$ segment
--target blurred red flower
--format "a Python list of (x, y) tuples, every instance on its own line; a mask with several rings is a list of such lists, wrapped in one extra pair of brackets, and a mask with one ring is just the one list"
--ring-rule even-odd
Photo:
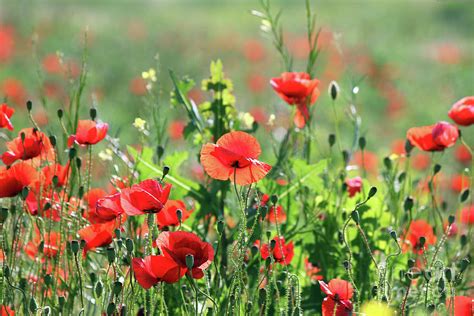
[(446, 122), (438, 122), (437, 124), (428, 126), (416, 127), (410, 128), (407, 132), (407, 138), (413, 146), (415, 146), (421, 150), (426, 151), (441, 151), (445, 149), (454, 145), (458, 139), (459, 133), (458, 128)]
[(257, 40), (249, 40), (244, 43), (244, 47), (243, 52), (246, 59), (252, 62), (257, 62), (262, 60), (265, 56), (265, 49), (261, 42)]
[[(423, 253), (428, 245), (434, 245), (437, 239), (433, 232), (432, 225), (421, 219), (412, 221), (407, 232), (403, 236), (402, 240), (404, 240), (402, 247), (404, 253), (411, 249), (414, 253), (419, 254)], [(425, 241), (424, 245), (420, 245), (420, 237), (424, 237)]]
[(12, 78), (6, 78), (2, 83), (0, 87), (0, 91), (3, 96), (7, 98), (6, 99), (10, 100), (14, 103), (22, 106), (25, 104), (26, 100), (26, 91), (22, 84), (19, 80)]
[(186, 124), (184, 121), (178, 120), (173, 120), (169, 125), (168, 129), (168, 133), (171, 139), (174, 140), (178, 140), (183, 139), (184, 131)]
[[(184, 271), (182, 275), (187, 274), (196, 279), (201, 279), (204, 275), (203, 269), (204, 270), (209, 267), (214, 258), (214, 250), (211, 244), (204, 242), (196, 235), (189, 232), (178, 231), (174, 232), (162, 232), (158, 237), (156, 241), (156, 245), (164, 256), (173, 259), (180, 268)], [(186, 263), (186, 256), (193, 255), (193, 265), (190, 272)]]
[(147, 89), (147, 81), (140, 77), (135, 77), (130, 81), (129, 88), (130, 92), (135, 95), (140, 96), (146, 95), (148, 90)]
[(321, 291), (327, 295), (324, 299), (322, 305), (322, 316), (346, 316), (351, 314), (353, 308), (352, 303), (350, 300), (353, 295), (353, 289), (352, 285), (348, 282), (344, 280), (338, 279), (333, 279), (327, 284), (323, 281), (319, 281)]
[(347, 179), (345, 181), (346, 186), (347, 184), (347, 191), (349, 195), (349, 197), (354, 197), (356, 194), (357, 193), (361, 192), (362, 185), (362, 181), (361, 177), (353, 177), (355, 178)]
[(12, 26), (4, 25), (0, 25), (0, 62), (6, 62), (13, 56), (15, 44), (14, 35), (14, 29)]
[(137, 215), (141, 215), (149, 213), (157, 213), (161, 211), (168, 200), (171, 188), (170, 184), (163, 185), (156, 180), (151, 179), (147, 179), (138, 184), (136, 184), (129, 188), (122, 190), (121, 195), (121, 205), (126, 214), (132, 216)]
[(159, 282), (163, 281), (167, 283), (176, 283), (186, 272), (186, 270), (182, 268), (171, 258), (160, 255), (160, 256), (153, 255), (145, 258), (132, 258), (132, 267), (136, 280), (144, 289), (148, 289)]
[(304, 265), (306, 273), (313, 281), (318, 281), (323, 279), (323, 276), (318, 274), (321, 272), (321, 269), (309, 261), (310, 260), (306, 257), (304, 260)]
[(460, 174), (456, 174), (458, 175), (454, 175), (451, 180), (451, 188), (454, 192), (459, 193), (466, 189), (468, 189), (470, 186), (470, 178), (467, 176)]
[(446, 300), (446, 308), (448, 312), (449, 315), (460, 316), (471, 316), (473, 315), (474, 307), (474, 298), (465, 296), (454, 296), (454, 299), (451, 297)]
[(352, 163), (360, 167), (360, 168), (364, 169), (371, 174), (376, 174), (378, 170), (378, 156), (374, 153), (370, 151), (366, 150), (364, 150), (362, 155), (362, 151), (359, 151), (355, 152), (352, 161)]
[(469, 96), (463, 98), (455, 103), (452, 107), (448, 113), (448, 116), (455, 122), (460, 125), (464, 126), (468, 126), (474, 123), (474, 96)]
[(17, 160), (28, 160), (37, 157), (46, 159), (47, 155), (51, 152), (52, 146), (48, 137), (43, 133), (34, 128), (27, 128), (20, 130), (17, 137), (6, 144), (8, 151), (1, 156), (2, 161), (7, 165), (11, 165)]
[(455, 158), (461, 163), (464, 164), (468, 164), (471, 162), (472, 156), (470, 152), (466, 146), (465, 145), (461, 145), (457, 147), (456, 148), (454, 154), (455, 154)]
[(44, 167), (42, 170), (41, 184), (43, 187), (47, 187), (53, 184), (53, 178), (57, 179), (56, 180), (56, 187), (61, 187), (66, 184), (67, 178), (71, 171), (69, 165), (69, 161), (64, 167), (58, 163), (53, 163)]
[(309, 74), (302, 72), (283, 72), (280, 77), (272, 78), (270, 82), (271, 85), (276, 92), (284, 101), (290, 105), (297, 105), (297, 110), (294, 119), (295, 125), (299, 128), (303, 128), (309, 118), (309, 113), (308, 106), (312, 105), (317, 99), (319, 96), (320, 92), (318, 88), (319, 80), (310, 78)]
[(35, 169), (30, 165), (24, 162), (20, 162), (7, 169), (6, 167), (0, 166), (0, 198), (16, 196), (18, 194), (26, 187), (38, 178), (38, 175)]
[(271, 170), (271, 166), (258, 160), (258, 158), (261, 153), (261, 148), (257, 140), (252, 136), (244, 132), (238, 131), (225, 134), (214, 144), (204, 144), (201, 151), (201, 162), (205, 170), (210, 177), (219, 180), (229, 180), (235, 182), (239, 185), (247, 185), (258, 181), (264, 177)]
[(108, 124), (100, 122), (98, 123), (94, 121), (90, 120), (79, 120), (77, 125), (76, 134), (69, 136), (68, 141), (68, 146), (71, 147), (75, 143), (81, 145), (92, 145), (96, 144), (105, 138), (108, 130)]
[[(60, 252), (64, 249), (61, 240), (61, 235), (57, 232), (52, 231), (48, 233), (43, 233), (35, 226), (35, 232), (33, 236), (33, 240), (27, 243), (25, 250), (26, 254), (32, 259), (35, 260), (38, 256), (39, 252), (47, 258), (52, 258), (56, 256)], [(42, 251), (38, 250), (41, 245), (42, 247)]]
[(63, 72), (63, 67), (62, 67), (60, 59), (58, 55), (54, 53), (52, 53), (45, 56), (42, 61), (42, 64), (44, 71), (50, 74), (62, 74)]
[(11, 131), (13, 130), (13, 126), (10, 120), (15, 111), (13, 108), (7, 107), (9, 106), (5, 103), (4, 103), (0, 105), (0, 128), (6, 128)]
[(13, 310), (8, 306), (4, 305), (0, 305), (0, 316), (13, 316), (15, 315), (15, 311)]
[(163, 209), (157, 214), (157, 222), (161, 230), (165, 226), (178, 226), (180, 223), (177, 215), (177, 211), (180, 210), (182, 215), (181, 220), (183, 223), (191, 214), (193, 210), (187, 210), (184, 202), (180, 200), (168, 200), (165, 205)]
[[(272, 239), (275, 241), (275, 245), (273, 249), (270, 249), (270, 245), (267, 243), (262, 245), (260, 249), (261, 256), (265, 261), (270, 255), (270, 250), (272, 256), (276, 262), (282, 265), (289, 265), (291, 262), (294, 255), (294, 246), (292, 241), (286, 244), (284, 237), (279, 237), (277, 236)], [(260, 242), (258, 240), (257, 244), (258, 246)]]
[(470, 205), (472, 206), (467, 206), (462, 209), (461, 212), (460, 219), (461, 223), (465, 224), (472, 225), (474, 224), (474, 205)]
[(111, 243), (113, 239), (114, 234), (114, 230), (119, 226), (120, 222), (114, 220), (104, 223), (99, 223), (90, 225), (78, 231), (79, 236), (85, 241), (85, 245), (83, 249), (83, 255), (85, 256), (88, 251), (96, 248), (105, 246)]

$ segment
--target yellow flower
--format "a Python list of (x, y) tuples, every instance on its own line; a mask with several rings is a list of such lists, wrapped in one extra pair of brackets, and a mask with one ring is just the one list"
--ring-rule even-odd
[(146, 121), (138, 117), (134, 120), (133, 126), (139, 130), (140, 131), (144, 131), (146, 126)]
[(100, 159), (104, 161), (112, 161), (113, 159), (113, 151), (109, 148), (106, 149), (98, 153)]
[(155, 69), (151, 68), (147, 71), (143, 71), (142, 74), (142, 78), (154, 82), (157, 80), (156, 73)]
[(255, 122), (255, 118), (248, 112), (240, 112), (238, 116), (240, 121), (242, 122), (243, 127), (247, 129), (251, 129), (254, 122)]

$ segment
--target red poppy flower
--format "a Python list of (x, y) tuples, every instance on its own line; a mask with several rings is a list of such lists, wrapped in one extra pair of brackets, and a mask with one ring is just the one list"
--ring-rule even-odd
[(162, 185), (158, 180), (148, 179), (134, 185), (130, 188), (122, 190), (121, 195), (121, 205), (126, 214), (132, 216), (137, 215), (141, 215), (149, 213), (156, 213), (160, 212), (168, 200), (171, 188), (171, 184)]
[(345, 182), (347, 186), (347, 190), (349, 195), (349, 197), (354, 197), (356, 194), (357, 193), (361, 192), (362, 184), (362, 179), (359, 177), (354, 177), (356, 178), (346, 179)]
[(0, 128), (7, 128), (7, 129), (12, 131), (13, 130), (13, 126), (10, 120), (15, 111), (13, 108), (7, 107), (9, 106), (5, 103), (4, 103), (0, 105)]
[(374, 153), (370, 151), (366, 150), (364, 150), (362, 155), (362, 151), (359, 151), (355, 152), (351, 163), (352, 163), (358, 166), (363, 169), (364, 169), (371, 174), (377, 174), (378, 168), (378, 156)]
[(304, 265), (307, 276), (308, 276), (314, 281), (318, 281), (323, 279), (323, 276), (318, 274), (321, 272), (321, 269), (311, 263), (307, 257), (304, 260)]
[(280, 205), (275, 206), (271, 206), (268, 210), (268, 214), (266, 218), (270, 223), (274, 224), (278, 222), (278, 224), (280, 224), (286, 222), (287, 218), (286, 214), (284, 211), (282, 206)]
[(252, 62), (257, 62), (261, 60), (265, 57), (265, 49), (261, 42), (257, 40), (249, 40), (244, 43), (244, 47), (243, 52), (246, 59)]
[(135, 95), (140, 96), (146, 95), (148, 90), (147, 89), (147, 81), (140, 77), (135, 77), (130, 81), (129, 88), (130, 92)]
[(191, 214), (193, 210), (187, 210), (185, 205), (183, 201), (179, 200), (168, 200), (165, 205), (163, 209), (157, 214), (157, 222), (161, 230), (164, 226), (178, 226), (179, 222), (177, 214), (177, 210), (181, 210), (182, 217), (181, 220), (183, 223)]
[(93, 224), (86, 227), (78, 231), (79, 236), (85, 241), (85, 245), (83, 251), (84, 256), (89, 250), (92, 250), (98, 247), (102, 247), (110, 244), (113, 238), (115, 229), (118, 227), (119, 223), (114, 220), (109, 222), (103, 223)]
[(333, 279), (327, 284), (323, 281), (319, 281), (320, 287), (322, 292), (323, 292), (328, 296), (323, 300), (322, 309), (322, 316), (346, 316), (351, 314), (353, 308), (352, 303), (350, 300), (353, 295), (353, 289), (352, 285), (348, 282), (344, 280), (338, 279)]
[(98, 123), (94, 121), (90, 120), (79, 120), (75, 135), (71, 135), (68, 140), (68, 146), (71, 147), (75, 143), (82, 145), (92, 145), (96, 144), (105, 138), (108, 130), (108, 124), (100, 122)]
[(61, 61), (57, 54), (53, 53), (49, 54), (43, 58), (42, 63), (43, 68), (47, 73), (52, 74), (61, 74), (64, 72), (63, 67), (61, 64)]
[(470, 186), (470, 178), (467, 176), (460, 174), (456, 175), (454, 175), (451, 180), (451, 188), (454, 192), (459, 193), (466, 189), (468, 189)]
[(317, 99), (320, 93), (318, 88), (319, 80), (310, 78), (309, 74), (302, 72), (283, 72), (280, 77), (272, 78), (270, 82), (273, 88), (284, 101), (290, 105), (297, 105), (297, 110), (293, 121), (298, 128), (303, 128), (309, 118), (309, 113), (308, 106), (312, 105)]
[(472, 316), (474, 311), (474, 298), (465, 296), (455, 296), (453, 301), (453, 298), (448, 298), (446, 301), (446, 307), (449, 312), (448, 314), (450, 315), (459, 316)]
[[(286, 245), (284, 237), (275, 237), (272, 239), (276, 242), (274, 248), (272, 251), (272, 255), (275, 261), (275, 262), (279, 263), (283, 265), (289, 265), (294, 255), (294, 246), (292, 241), (287, 244)], [(263, 259), (267, 259), (270, 255), (270, 244), (263, 244), (260, 250)]]
[[(38, 157), (46, 159), (51, 155), (52, 147), (49, 138), (43, 133), (33, 128), (26, 128), (21, 130), (16, 138), (6, 144), (8, 151), (4, 153), (1, 158), (6, 165), (10, 165), (17, 160), (27, 160)], [(23, 134), (24, 140), (22, 137)]]
[[(60, 195), (56, 192), (52, 190), (45, 190), (40, 196), (32, 190), (29, 193), (25, 201), (26, 203), (26, 208), (30, 214), (34, 216), (38, 215), (50, 218), (55, 221), (59, 222), (61, 218), (59, 215), (59, 211), (61, 208), (61, 202)], [(47, 204), (50, 207), (46, 208)]]
[(64, 166), (63, 166), (57, 163), (54, 163), (44, 167), (42, 170), (43, 182), (42, 184), (44, 188), (45, 187), (51, 185), (53, 181), (53, 179), (56, 175), (57, 180), (56, 187), (62, 187), (64, 186), (68, 176), (68, 174), (70, 174), (69, 162)]
[(121, 206), (121, 193), (116, 193), (111, 195), (106, 196), (97, 200), (95, 207), (89, 210), (88, 218), (91, 223), (105, 223), (116, 219), (123, 214), (124, 214), (124, 210)]
[(474, 124), (474, 96), (468, 96), (456, 102), (452, 107), (448, 113), (448, 116), (455, 122), (460, 125), (464, 126), (468, 126)]
[(271, 166), (258, 160), (258, 158), (261, 153), (261, 148), (257, 140), (252, 136), (244, 132), (238, 131), (225, 134), (214, 144), (207, 143), (202, 147), (201, 154), (201, 162), (208, 175), (212, 178), (220, 180), (229, 180), (233, 183), (235, 177), (235, 182), (239, 185), (247, 185), (259, 181), (271, 170)]
[[(402, 246), (403, 252), (407, 252), (410, 248), (414, 253), (419, 254), (423, 253), (427, 246), (435, 244), (437, 239), (433, 232), (432, 226), (423, 220), (413, 220), (410, 225), (407, 232), (403, 236), (402, 240), (406, 240), (405, 241)], [(419, 242), (421, 236), (425, 238), (425, 243), (422, 247)]]
[(460, 163), (464, 164), (468, 164), (471, 162), (472, 156), (471, 154), (465, 145), (460, 145), (462, 146), (458, 146), (455, 151), (455, 157)]
[(17, 163), (8, 169), (4, 167), (0, 167), (0, 198), (16, 196), (18, 194), (26, 187), (28, 186), (36, 180), (38, 176), (36, 170), (30, 165), (26, 163)]
[(474, 223), (474, 205), (470, 205), (472, 206), (467, 206), (462, 209), (460, 219), (461, 223), (469, 225), (473, 225)]
[(411, 166), (416, 170), (422, 171), (425, 170), (430, 167), (431, 163), (431, 159), (429, 155), (425, 153), (417, 153), (412, 156), (411, 162)]
[(174, 140), (179, 140), (183, 138), (185, 126), (186, 126), (185, 122), (180, 120), (175, 120), (171, 122), (168, 128), (168, 132), (171, 139)]
[(12, 26), (4, 25), (0, 25), (0, 62), (5, 62), (7, 61), (13, 56), (15, 43), (14, 34), (14, 29)]
[(13, 316), (15, 315), (15, 311), (13, 310), (8, 306), (4, 305), (0, 305), (0, 316)]
[(132, 267), (137, 281), (144, 289), (148, 289), (160, 282), (163, 281), (167, 283), (176, 283), (186, 272), (186, 270), (181, 268), (173, 259), (165, 256), (149, 256), (143, 259), (141, 258), (132, 258)]
[(23, 85), (19, 80), (12, 78), (8, 78), (4, 80), (0, 86), (0, 90), (1, 94), (7, 98), (7, 100), (11, 101), (16, 104), (19, 105), (24, 105), (26, 101), (26, 93), (25, 89)]
[[(197, 235), (187, 232), (178, 231), (174, 232), (162, 232), (156, 241), (156, 245), (160, 249), (163, 256), (173, 259), (184, 272), (180, 272), (184, 274), (187, 273), (192, 277), (196, 279), (201, 279), (204, 275), (203, 269), (204, 270), (210, 266), (214, 258), (214, 250), (211, 244), (202, 241)], [(191, 271), (188, 270), (186, 263), (186, 255), (192, 255), (194, 259), (194, 264)]]
[(42, 247), (42, 253), (44, 257), (48, 258), (52, 258), (56, 256), (60, 252), (64, 249), (61, 240), (61, 235), (57, 232), (52, 231), (49, 233), (41, 233), (37, 227), (35, 227), (35, 233), (32, 241), (27, 243), (25, 250), (27, 255), (33, 260), (37, 258), (39, 251), (40, 244)]
[(428, 126), (416, 127), (410, 128), (407, 132), (407, 138), (413, 146), (415, 146), (421, 150), (428, 151), (441, 151), (445, 149), (454, 145), (458, 139), (459, 133), (458, 128), (446, 122), (438, 122), (437, 124)]

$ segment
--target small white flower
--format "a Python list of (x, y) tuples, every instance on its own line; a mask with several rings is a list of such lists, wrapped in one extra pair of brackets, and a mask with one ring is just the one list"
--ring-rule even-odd
[(275, 114), (271, 114), (269, 117), (267, 124), (267, 125), (272, 126), (274, 125), (276, 117)]

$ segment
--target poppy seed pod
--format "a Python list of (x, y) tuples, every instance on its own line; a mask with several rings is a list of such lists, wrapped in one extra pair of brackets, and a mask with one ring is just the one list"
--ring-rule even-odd
[(391, 238), (395, 240), (396, 242), (397, 240), (397, 233), (393, 230), (389, 232), (391, 233), (390, 234)]
[(107, 315), (112, 315), (114, 314), (116, 310), (116, 306), (114, 302), (110, 302), (107, 308)]
[(366, 138), (364, 137), (360, 137), (358, 141), (359, 147), (362, 150), (364, 150), (366, 146)]
[(219, 235), (223, 235), (222, 234), (224, 231), (224, 222), (223, 220), (219, 220), (218, 222), (217, 220), (217, 231)]
[(162, 181), (169, 172), (170, 170), (170, 167), (168, 166), (164, 166), (163, 169), (162, 173), (163, 171)]
[(469, 189), (465, 189), (460, 195), (460, 202), (463, 203), (467, 200), (470, 194), (470, 190)]
[(336, 135), (334, 134), (329, 134), (328, 138), (328, 142), (330, 147), (333, 147), (336, 141)]
[(185, 258), (187, 268), (191, 271), (194, 265), (194, 256), (190, 254), (187, 254)]
[(58, 109), (57, 111), (57, 115), (59, 119), (62, 119), (63, 115), (63, 110), (62, 109)]
[(70, 247), (72, 252), (75, 254), (77, 254), (80, 248), (79, 246), (79, 242), (76, 240), (72, 240), (70, 243)]
[(272, 204), (277, 204), (278, 200), (278, 196), (276, 195), (272, 195), (270, 199), (271, 199)]
[(115, 249), (112, 247), (108, 247), (106, 251), (107, 255), (108, 262), (110, 263), (110, 264), (114, 262), (116, 257)]
[(335, 100), (336, 100), (340, 89), (336, 81), (331, 81), (329, 85), (329, 93), (332, 99)]
[(433, 175), (435, 175), (440, 172), (442, 167), (441, 166), (440, 164), (435, 164), (433, 168)]
[(446, 268), (444, 271), (445, 276), (447, 281), (450, 282), (452, 281), (452, 276), (453, 278), (452, 271), (450, 268)]
[(27, 110), (30, 112), (32, 109), (32, 101), (28, 100), (26, 103)]
[(99, 280), (96, 284), (94, 289), (96, 296), (100, 298), (103, 292), (103, 283)]
[(469, 259), (467, 258), (463, 258), (460, 263), (460, 272), (462, 273), (466, 270), (470, 263)]
[(452, 225), (453, 224), (455, 220), (455, 216), (451, 215), (448, 217), (448, 221), (449, 225)]
[(159, 145), (156, 148), (156, 153), (159, 160), (161, 159), (163, 155), (165, 150), (163, 146)]
[(90, 118), (93, 120), (95, 120), (97, 116), (97, 110), (95, 108), (91, 108), (89, 111)]
[(57, 143), (57, 139), (56, 136), (52, 135), (48, 137), (50, 138), (49, 139), (52, 146), (55, 147)]
[(125, 242), (125, 245), (128, 252), (131, 253), (133, 252), (134, 246), (133, 240), (129, 238), (127, 238)]
[(406, 212), (412, 210), (414, 203), (414, 201), (412, 197), (409, 196), (405, 198), (404, 205), (403, 204), (404, 209)]
[(367, 200), (368, 200), (374, 196), (377, 192), (377, 188), (375, 187), (371, 187), (368, 194)]

